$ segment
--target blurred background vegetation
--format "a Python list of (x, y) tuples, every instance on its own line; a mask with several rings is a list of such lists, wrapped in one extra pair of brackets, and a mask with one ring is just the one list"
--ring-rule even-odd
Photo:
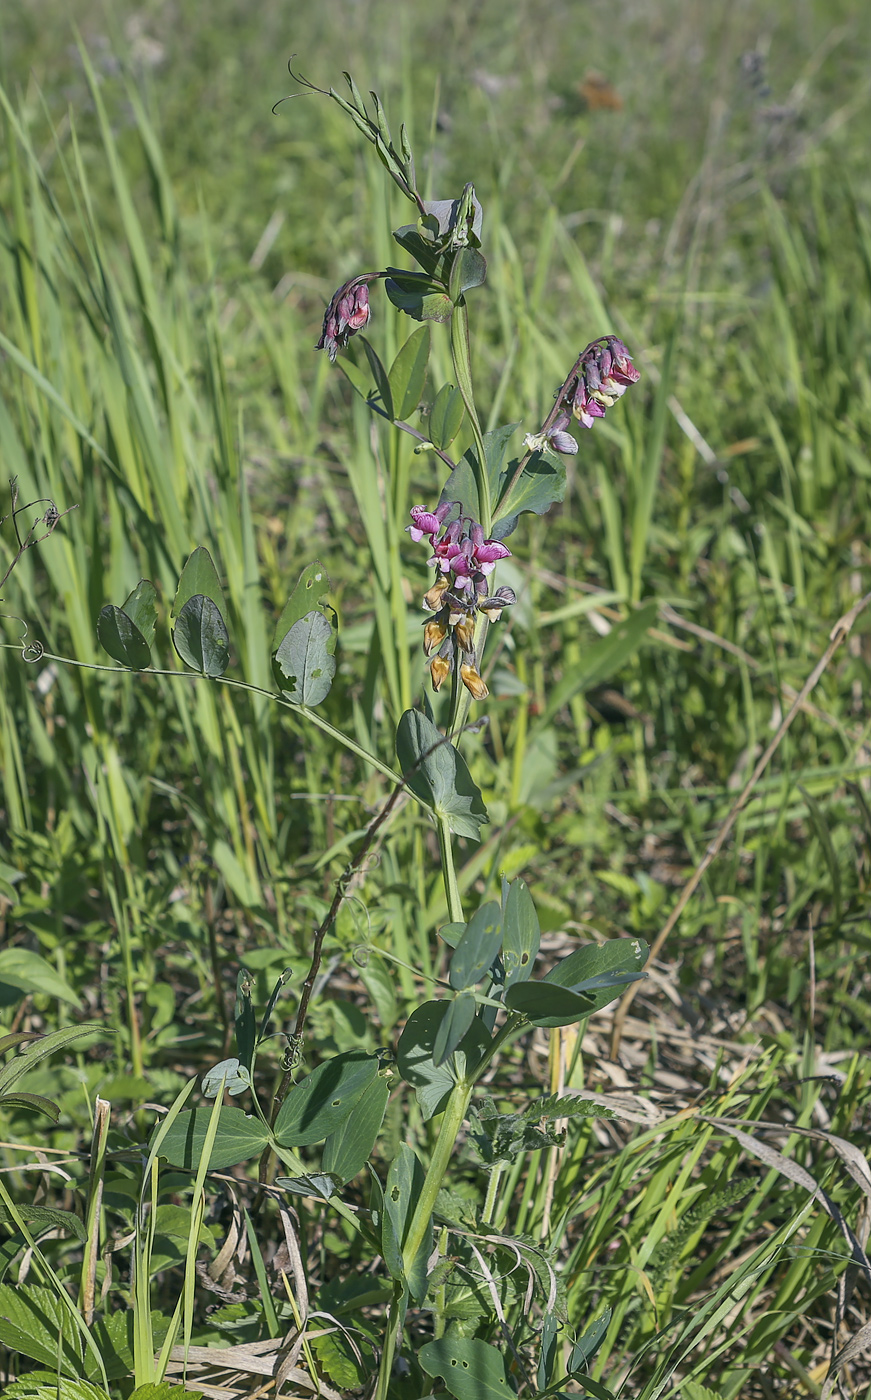
[[(464, 849), (463, 887), (485, 893), (503, 870), (529, 880), (553, 944), (626, 932), (652, 938), (827, 641), (831, 626), (869, 586), (871, 364), (871, 15), (848, 3), (478, 3), (462, 7), (337, 0), (299, 7), (176, 0), (140, 5), (35, 0), (0, 11), (0, 75), (6, 95), (0, 169), (0, 460), (23, 494), (75, 509), (5, 585), (0, 681), (0, 938), (19, 958), (0, 965), (3, 1025), (36, 1030), (82, 1014), (117, 1026), (116, 1046), (44, 1075), (65, 1110), (52, 1142), (78, 1144), (95, 1092), (132, 1107), (169, 1094), (226, 1050), (239, 963), (258, 976), (261, 1003), (284, 965), (304, 976), (307, 942), (356, 835), (387, 790), (383, 781), (266, 701), (185, 679), (129, 677), (19, 657), (20, 617), (49, 653), (99, 663), (96, 614), (150, 576), (168, 609), (186, 555), (207, 544), (224, 578), (237, 675), (268, 687), (271, 628), (301, 569), (317, 555), (331, 574), (340, 625), (339, 676), (323, 712), (390, 762), (397, 716), (421, 691), (422, 555), (401, 533), (408, 505), (438, 497), (434, 459), (388, 442), (340, 372), (312, 353), (326, 300), (348, 276), (401, 260), (388, 232), (409, 217), (369, 149), (330, 102), (295, 93), (286, 60), (319, 85), (340, 87), (343, 68), (382, 97), (394, 129), (405, 119), (428, 193), (453, 198), (470, 179), (484, 207), (489, 280), (472, 305), (478, 397), (487, 425), (517, 420), (534, 432), (582, 345), (609, 330), (626, 340), (643, 380), (581, 443), (562, 508), (522, 522), (501, 579), (521, 595), (491, 675), (490, 733), (470, 753), (493, 823), (482, 847)], [(861, 1063), (868, 1032), (869, 646), (864, 620), (804, 709), (634, 1005), (619, 1066), (607, 1060), (606, 1019), (585, 1045), (592, 1087), (644, 1085), (691, 1096), (736, 1074), (779, 1101), (784, 1120), (849, 1130), (868, 1116)], [(341, 918), (327, 953), (331, 982), (313, 1010), (317, 1054), (391, 1038), (437, 955), (433, 931), (445, 917), (431, 832), (406, 808)], [(629, 606), (649, 597), (660, 613), (641, 650), (613, 675), (590, 679), (584, 657)], [(411, 330), (383, 299), (376, 304), (371, 338), (387, 363)], [(635, 1260), (646, 1217), (641, 1210), (608, 1267)], [(592, 1262), (607, 1240), (577, 1254), (575, 1277), (608, 1291)], [(590, 1127), (560, 1187), (569, 1202), (584, 1153), (602, 1148)], [(429, 398), (448, 377), (449, 355), (436, 327)], [(839, 1263), (828, 1259), (798, 1290), (825, 1297)], [(655, 1324), (646, 1293), (636, 1315), (637, 1347)], [(735, 1205), (739, 1243), (763, 1225)], [(810, 1367), (826, 1329), (796, 1341)], [(358, 955), (362, 946), (393, 952), (402, 967)], [(536, 1197), (515, 1181), (527, 1228)], [(680, 1250), (661, 1265), (679, 1292)], [(408, 640), (400, 662), (390, 662), (389, 636)], [(763, 1328), (746, 1364), (774, 1346)], [(697, 1248), (690, 1215), (680, 1249)]]

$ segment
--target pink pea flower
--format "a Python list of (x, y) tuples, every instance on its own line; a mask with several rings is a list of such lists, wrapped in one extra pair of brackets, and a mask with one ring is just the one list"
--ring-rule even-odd
[(364, 274), (343, 285), (334, 295), (325, 312), (321, 336), (315, 348), (326, 349), (331, 363), (335, 362), (337, 350), (346, 347), (350, 338), (361, 330), (370, 319), (370, 313), (368, 282), (373, 279), (371, 274)]

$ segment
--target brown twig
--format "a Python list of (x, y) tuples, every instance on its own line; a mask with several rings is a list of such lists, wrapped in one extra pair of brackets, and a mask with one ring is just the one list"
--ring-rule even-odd
[[(649, 956), (651, 960), (657, 956), (699, 885), (706, 871), (721, 850), (737, 819), (798, 713), (828, 667), (835, 653), (848, 637), (857, 618), (871, 601), (871, 591), (856, 602), (852, 608), (838, 620), (829, 635), (829, 644), (797, 695), (767, 748), (758, 761), (746, 785), (730, 810), (715, 839), (711, 842), (683, 890), (671, 914), (651, 945)], [(624, 994), (614, 1015), (612, 1028), (611, 1057), (617, 1059), (625, 1020), (640, 983), (634, 983)]]

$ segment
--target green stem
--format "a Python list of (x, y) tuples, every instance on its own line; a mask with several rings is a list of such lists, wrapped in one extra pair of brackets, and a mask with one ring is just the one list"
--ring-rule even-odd
[(403, 1264), (406, 1272), (410, 1270), (417, 1257), (429, 1226), (437, 1197), (448, 1168), (457, 1137), (462, 1127), (475, 1083), (460, 1080), (452, 1090), (445, 1109), (438, 1138), (415, 1210), (403, 1249)]
[(389, 1385), (396, 1345), (398, 1326), (397, 1314), (400, 1297), (398, 1289), (394, 1294), (388, 1307), (387, 1323), (380, 1361), (376, 1388), (372, 1400), (387, 1400)]
[(467, 307), (463, 298), (456, 304), (450, 321), (451, 333), (451, 350), (454, 369), (458, 384), (474, 435), (477, 453), (477, 462), (475, 473), (479, 501), (480, 519), (485, 538), (489, 536), (492, 520), (492, 507), (483, 436), (474, 401), (471, 371), (471, 362)]
[(485, 1201), (482, 1214), (482, 1224), (491, 1224), (493, 1220), (496, 1197), (503, 1170), (503, 1164), (498, 1162), (491, 1168)]
[(442, 873), (450, 921), (464, 923), (462, 902), (457, 879), (453, 856), (450, 828), (447, 819), (437, 814), (437, 826), (442, 866)]

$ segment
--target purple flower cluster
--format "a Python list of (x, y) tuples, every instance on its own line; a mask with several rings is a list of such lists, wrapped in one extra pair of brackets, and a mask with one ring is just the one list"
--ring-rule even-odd
[(411, 509), (412, 524), (406, 528), (414, 542), (427, 541), (432, 553), (429, 564), (437, 569), (435, 581), (424, 597), (424, 606), (436, 615), (425, 623), (424, 652), (430, 659), (430, 670), (433, 687), (437, 692), (460, 656), (459, 671), (461, 679), (476, 700), (485, 699), (489, 692), (480, 674), (474, 641), (476, 613), (483, 612), (491, 622), (498, 620), (504, 608), (516, 602), (513, 590), (504, 586), (488, 597), (487, 578), (499, 560), (510, 556), (510, 550), (498, 541), (485, 540), (481, 524), (462, 515), (445, 526), (446, 519), (458, 506), (454, 502), (441, 505), (434, 512), (420, 505)]
[(592, 428), (594, 419), (604, 417), (606, 412), (625, 392), (628, 387), (640, 379), (639, 371), (635, 369), (626, 346), (616, 336), (606, 335), (591, 343), (580, 358), (568, 399), (573, 416), (587, 428)]
[(527, 435), (524, 445), (531, 451), (540, 451), (546, 447), (565, 455), (576, 455), (579, 444), (568, 430), (574, 417), (587, 428), (592, 428), (594, 421), (605, 416), (606, 412), (640, 377), (624, 344), (616, 336), (606, 335), (591, 343), (580, 356), (559, 395), (552, 419), (547, 422), (541, 433)]
[(369, 301), (368, 282), (373, 279), (370, 274), (365, 274), (346, 283), (335, 293), (328, 306), (324, 317), (321, 337), (316, 345), (316, 349), (326, 349), (331, 363), (335, 362), (337, 349), (346, 347), (350, 338), (361, 330), (368, 322), (371, 312)]

